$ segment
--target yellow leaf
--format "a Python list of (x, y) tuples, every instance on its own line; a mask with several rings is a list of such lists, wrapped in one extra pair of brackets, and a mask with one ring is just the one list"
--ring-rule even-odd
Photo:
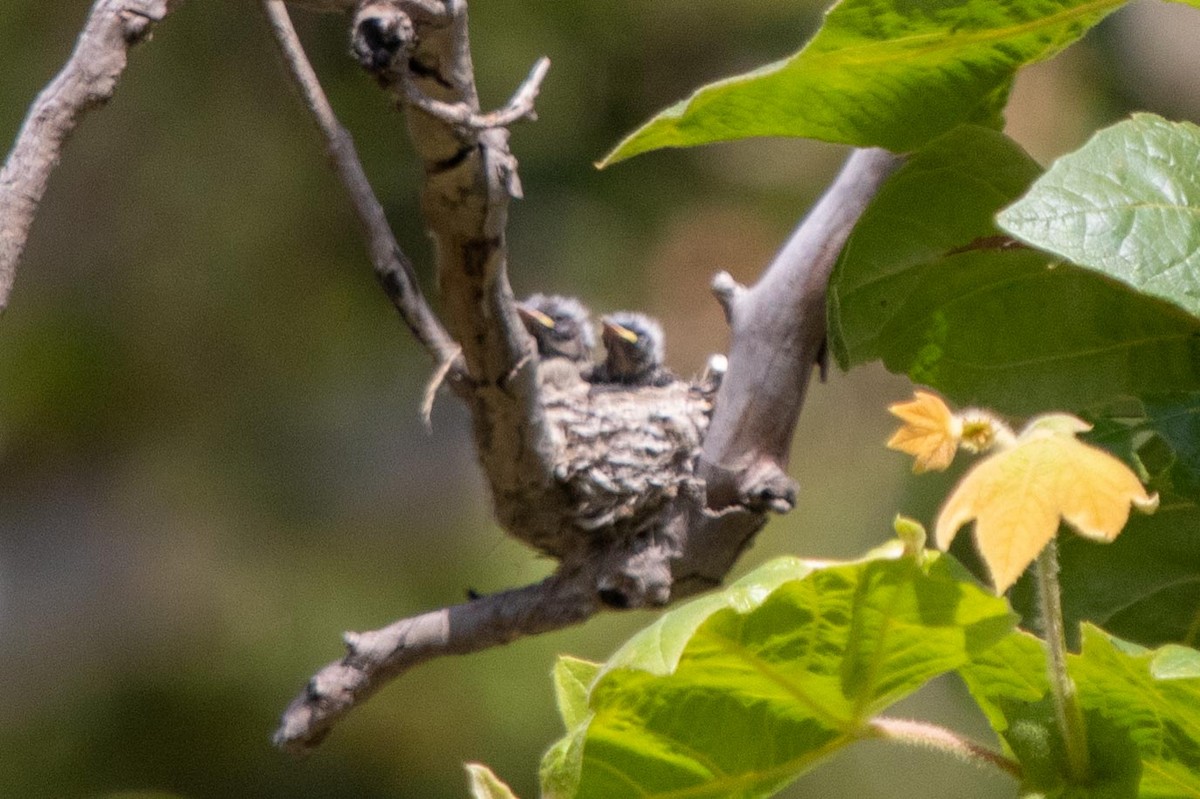
[(914, 400), (889, 406), (889, 411), (905, 423), (887, 442), (887, 447), (914, 456), (913, 470), (918, 473), (930, 470), (940, 471), (946, 469), (952, 461), (961, 435), (961, 424), (941, 398), (929, 392), (916, 391)]
[(1105, 542), (1112, 541), (1127, 523), (1131, 504), (1146, 513), (1157, 508), (1157, 496), (1149, 496), (1136, 475), (1117, 458), (1077, 440), (1074, 434), (1089, 427), (1076, 418), (1060, 414), (1033, 420), (1012, 446), (979, 462), (965, 475), (940, 512), (935, 528), (936, 545), (945, 550), (963, 525), (975, 519), (975, 540), (999, 594), (1007, 590), (1056, 534), (1061, 519), (1086, 538)]

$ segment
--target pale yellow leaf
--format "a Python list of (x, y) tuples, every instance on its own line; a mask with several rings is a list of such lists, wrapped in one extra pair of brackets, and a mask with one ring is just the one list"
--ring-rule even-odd
[(945, 550), (963, 525), (975, 519), (976, 544), (1000, 594), (1007, 590), (1056, 534), (1061, 519), (1086, 538), (1105, 542), (1115, 539), (1127, 522), (1131, 505), (1150, 513), (1157, 506), (1157, 498), (1148, 494), (1134, 473), (1117, 458), (1075, 439), (1074, 432), (1088, 429), (1083, 422), (1063, 414), (1032, 421), (1013, 446), (981, 461), (965, 475), (940, 512), (935, 529), (936, 545)]
[(961, 432), (961, 424), (941, 398), (929, 392), (916, 391), (914, 400), (889, 406), (889, 411), (905, 423), (887, 442), (887, 447), (914, 456), (913, 470), (918, 473), (930, 470), (940, 471), (946, 469), (952, 461), (958, 445)]

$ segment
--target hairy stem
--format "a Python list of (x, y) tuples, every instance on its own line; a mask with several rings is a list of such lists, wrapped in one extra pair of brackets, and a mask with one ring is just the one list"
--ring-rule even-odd
[(1078, 783), (1087, 781), (1090, 770), (1085, 721), (1078, 702), (1076, 688), (1067, 670), (1066, 655), (1067, 651), (1058, 574), (1059, 569), (1056, 542), (1052, 540), (1037, 557), (1035, 573), (1047, 660), (1048, 674), (1055, 708), (1056, 720), (1062, 736), (1071, 776)]
[(878, 717), (869, 721), (868, 728), (872, 736), (947, 753), (967, 762), (1004, 771), (1018, 780), (1022, 778), (1022, 769), (1017, 762), (953, 731), (930, 723), (912, 720)]

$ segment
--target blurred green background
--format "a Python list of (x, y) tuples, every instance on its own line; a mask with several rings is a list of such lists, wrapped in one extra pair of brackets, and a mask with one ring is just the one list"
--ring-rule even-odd
[[(416, 412), (430, 368), (375, 285), (353, 218), (276, 56), (257, 3), (241, 0), (186, 2), (134, 56), (112, 104), (84, 120), (51, 182), (0, 335), (0, 797), (79, 797), (152, 790), (188, 797), (464, 797), (463, 761), (486, 761), (524, 797), (535, 797), (537, 759), (559, 732), (548, 675), (556, 652), (601, 659), (652, 614), (605, 615), (586, 625), (473, 656), (436, 661), (408, 674), (347, 719), (313, 757), (296, 762), (268, 745), (277, 715), (315, 669), (340, 654), (339, 634), (461, 600), (468, 586), (483, 593), (535, 580), (551, 566), (505, 538), (492, 521), (460, 406), (443, 397), (427, 434)], [(471, 9), (475, 59), (485, 104), (500, 105), (540, 54), (554, 63), (538, 104), (540, 120), (513, 130), (527, 197), (512, 208), (511, 274), (516, 290), (576, 292), (598, 311), (637, 307), (664, 319), (671, 365), (688, 374), (726, 345), (723, 321), (706, 285), (719, 268), (751, 281), (838, 167), (845, 149), (806, 141), (758, 141), (649, 155), (600, 173), (590, 165), (633, 126), (702, 83), (791, 53), (817, 26), (823, 3), (775, 0), (685, 1), (477, 0)], [(949, 478), (909, 479), (905, 459), (881, 447), (891, 427), (884, 405), (907, 394), (906, 380), (867, 368), (814, 387), (800, 424), (792, 467), (803, 488), (797, 511), (768, 525), (737, 571), (784, 552), (820, 557), (851, 557), (887, 537), (897, 509), (927, 518)], [(1044, 163), (1136, 106), (1177, 118), (1200, 118), (1200, 13), (1177, 6), (1139, 2), (1062, 56), (1021, 76), (1010, 112), (1010, 132)], [(343, 19), (295, 12), (310, 53), (406, 248), (430, 283), (429, 250), (414, 201), (418, 176), (399, 116), (349, 58)], [(1010, 796), (1008, 781), (935, 754), (862, 744), (797, 783), (787, 796)], [(6, 0), (0, 15), (0, 136), (13, 137), (28, 104), (66, 58), (89, 3)], [(988, 737), (957, 682), (945, 679), (898, 708)]]

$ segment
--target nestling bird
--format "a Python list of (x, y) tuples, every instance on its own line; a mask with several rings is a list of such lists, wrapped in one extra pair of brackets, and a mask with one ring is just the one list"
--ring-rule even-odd
[(595, 344), (595, 337), (587, 308), (576, 299), (557, 295), (534, 294), (516, 305), (517, 310), (527, 330), (536, 341), (539, 356), (543, 359), (564, 358), (579, 363), (590, 362)]
[(676, 380), (675, 376), (663, 366), (664, 350), (664, 334), (658, 322), (643, 314), (632, 312), (618, 312), (603, 318), (601, 339), (606, 349), (606, 360), (597, 367), (592, 376), (592, 383), (617, 384), (627, 386), (664, 386)]

